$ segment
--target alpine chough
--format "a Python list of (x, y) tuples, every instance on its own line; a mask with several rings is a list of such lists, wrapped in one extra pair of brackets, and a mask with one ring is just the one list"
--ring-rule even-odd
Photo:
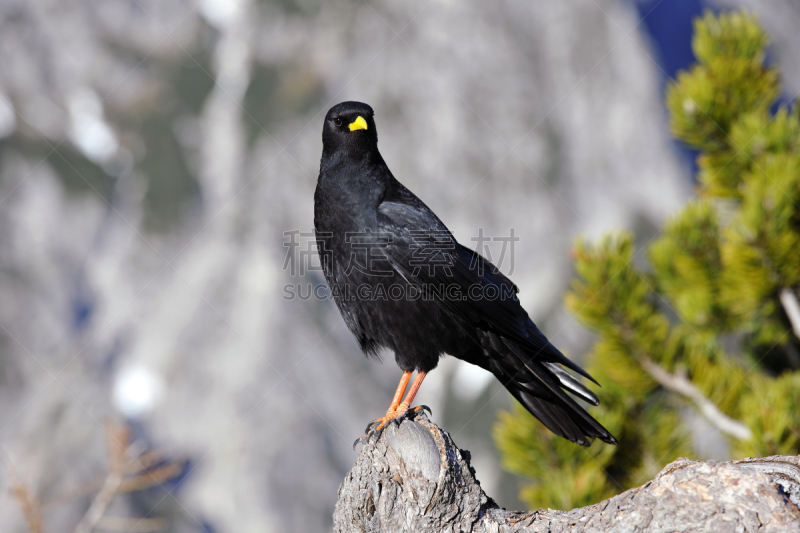
[[(403, 375), (386, 415), (369, 424), (366, 434), (357, 442), (381, 432), (385, 425), (421, 408), (409, 409), (426, 374), (435, 368), (445, 353), (490, 371), (527, 410), (557, 435), (587, 447), (593, 437), (614, 445), (617, 440), (567, 393), (596, 406), (599, 399), (566, 368), (594, 381), (584, 370), (564, 356), (535, 325), (517, 299), (518, 288), (487, 259), (459, 243), (432, 210), (393, 176), (378, 150), (373, 108), (361, 102), (343, 102), (331, 108), (324, 119), (320, 172), (315, 192), (314, 221), (318, 249), (326, 280), (343, 319), (366, 355), (375, 355), (383, 348), (392, 350)], [(401, 400), (413, 372), (418, 373), (405, 399)]]

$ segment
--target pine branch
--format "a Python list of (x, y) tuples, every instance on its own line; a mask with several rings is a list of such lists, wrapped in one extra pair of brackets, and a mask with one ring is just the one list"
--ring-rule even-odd
[(693, 384), (684, 376), (677, 374), (671, 374), (648, 358), (644, 357), (640, 359), (643, 368), (660, 384), (671, 391), (682, 395), (692, 401), (709, 422), (722, 432), (739, 440), (750, 440), (753, 436), (752, 431), (744, 424), (727, 416)]
[(783, 288), (780, 293), (780, 300), (789, 319), (792, 325), (792, 328), (796, 336), (800, 339), (800, 304), (796, 295), (790, 288)]

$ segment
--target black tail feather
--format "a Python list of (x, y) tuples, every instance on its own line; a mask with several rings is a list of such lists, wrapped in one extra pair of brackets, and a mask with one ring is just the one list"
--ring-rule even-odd
[[(502, 339), (508, 351), (492, 362), (491, 370), (518, 401), (553, 433), (583, 446), (589, 446), (592, 438), (597, 438), (609, 444), (617, 444), (616, 440), (609, 432), (566, 393), (564, 389), (595, 405), (599, 403), (597, 397), (574, 377), (555, 364), (536, 359), (527, 354), (515, 342)], [(577, 368), (581, 374), (585, 374), (580, 367), (570, 361), (569, 368)]]
[(543, 363), (545, 367), (553, 373), (560, 382), (561, 387), (574, 395), (595, 406), (599, 405), (599, 400), (596, 395), (562, 367), (555, 363)]

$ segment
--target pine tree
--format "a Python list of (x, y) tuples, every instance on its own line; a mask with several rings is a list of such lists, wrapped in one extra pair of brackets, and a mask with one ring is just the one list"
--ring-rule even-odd
[[(621, 441), (617, 448), (597, 442), (586, 450), (552, 435), (520, 406), (501, 414), (494, 434), (506, 468), (533, 481), (522, 490), (522, 498), (533, 507), (571, 508), (593, 503), (651, 479), (666, 463), (680, 456), (695, 456), (691, 438), (691, 420), (705, 419), (728, 439), (730, 457), (800, 454), (800, 308), (796, 307), (800, 283), (800, 106), (777, 105), (780, 89), (778, 71), (765, 64), (766, 35), (753, 16), (742, 14), (708, 14), (696, 20), (693, 48), (698, 63), (667, 86), (666, 99), (674, 135), (698, 151), (697, 197), (666, 223), (659, 237), (638, 252), (630, 232), (619, 232), (592, 244), (579, 238), (574, 251), (576, 275), (565, 298), (568, 309), (598, 337), (587, 359), (587, 369), (603, 386), (597, 390), (601, 403), (591, 413)], [(644, 250), (649, 267), (636, 268), (634, 258)]]

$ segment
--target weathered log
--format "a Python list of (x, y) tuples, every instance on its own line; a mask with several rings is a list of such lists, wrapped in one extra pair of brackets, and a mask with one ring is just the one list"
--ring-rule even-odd
[(365, 445), (340, 488), (334, 515), (334, 531), (343, 533), (360, 532), (473, 532), (477, 533), (524, 532), (627, 532), (642, 531), (665, 532), (710, 532), (719, 531), (800, 532), (800, 457), (777, 456), (726, 462), (701, 462), (679, 459), (669, 464), (650, 482), (594, 505), (569, 511), (544, 510), (515, 512), (502, 509), (482, 491), (469, 462), (469, 452), (458, 449), (449, 434), (421, 415), (414, 421), (406, 420), (400, 425), (387, 428), (380, 440)]

